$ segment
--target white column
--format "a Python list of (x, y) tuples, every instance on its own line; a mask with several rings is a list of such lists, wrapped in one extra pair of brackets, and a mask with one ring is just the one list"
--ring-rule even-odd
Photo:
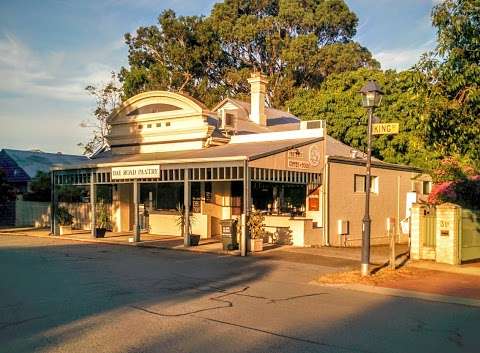
[(134, 213), (134, 225), (133, 234), (134, 242), (139, 242), (140, 240), (140, 233), (139, 212), (139, 184), (137, 180), (135, 180), (133, 184), (133, 191)]
[(184, 171), (184, 232), (183, 230), (184, 236), (184, 246), (189, 248), (190, 244), (190, 230), (189, 223), (190, 213), (189, 215), (190, 209), (189, 211), (190, 205), (190, 184), (188, 174), (188, 168), (185, 168)]
[(250, 175), (248, 167), (248, 161), (245, 161), (244, 165), (243, 182), (243, 213), (241, 217), (241, 223), (242, 229), (240, 243), (240, 256), (246, 256), (247, 254), (248, 230), (247, 227), (248, 216), (250, 209)]
[(96, 238), (96, 191), (95, 176), (95, 172), (92, 171), (90, 175), (90, 194), (91, 214), (91, 234), (92, 238)]

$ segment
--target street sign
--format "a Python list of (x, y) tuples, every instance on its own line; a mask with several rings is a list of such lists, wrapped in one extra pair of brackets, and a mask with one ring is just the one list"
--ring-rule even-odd
[(399, 131), (399, 123), (378, 123), (376, 124), (372, 124), (373, 131), (372, 132), (373, 135), (392, 134), (397, 134)]

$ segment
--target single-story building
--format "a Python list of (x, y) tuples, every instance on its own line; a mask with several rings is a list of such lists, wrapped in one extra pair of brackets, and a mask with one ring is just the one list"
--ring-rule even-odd
[(48, 173), (53, 166), (58, 164), (67, 165), (75, 165), (89, 160), (84, 156), (72, 155), (60, 153), (48, 153), (37, 150), (28, 150), (2, 149), (0, 152), (0, 168), (5, 174), (7, 182), (15, 187), (18, 193), (22, 194), (30, 191), (30, 183), (37, 175), (39, 171)]
[[(365, 192), (365, 154), (328, 136), (324, 120), (302, 121), (290, 113), (264, 106), (267, 79), (262, 74), (253, 74), (249, 81), (251, 88), (251, 102), (228, 98), (210, 110), (202, 103), (182, 93), (152, 91), (139, 94), (125, 101), (110, 117), (111, 129), (108, 137), (109, 147), (94, 155), (88, 161), (74, 165), (59, 165), (54, 170), (53, 185), (69, 184), (90, 186), (92, 210), (96, 207), (95, 191), (98, 185), (110, 185), (112, 192), (112, 209), (113, 231), (131, 231), (137, 241), (142, 230), (154, 234), (178, 235), (183, 234), (177, 225), (178, 207), (195, 216), (191, 232), (205, 238), (218, 237), (221, 233), (221, 220), (238, 219), (245, 236), (245, 221), (252, 209), (264, 213), (266, 230), (289, 229), (292, 243), (298, 246), (360, 246)], [(396, 232), (405, 241), (409, 235), (402, 233), (400, 222), (407, 217), (418, 170), (405, 166), (385, 163), (374, 158), (372, 164), (371, 211), (373, 244), (387, 242), (386, 225), (387, 218), (394, 219)], [(190, 231), (184, 233), (187, 245)]]

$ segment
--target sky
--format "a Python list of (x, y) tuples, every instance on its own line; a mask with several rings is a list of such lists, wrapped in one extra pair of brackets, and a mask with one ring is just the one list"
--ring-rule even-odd
[[(123, 66), (127, 66), (127, 48), (123, 41), (123, 35), (128, 32), (134, 32), (137, 27), (155, 24), (158, 16), (164, 9), (172, 9), (179, 15), (208, 15), (215, 1), (206, 0), (0, 0), (0, 148), (37, 149), (47, 152), (60, 152), (81, 155), (82, 149), (76, 144), (87, 141), (91, 130), (80, 127), (81, 122), (90, 119), (96, 102), (83, 89), (90, 84), (98, 85), (108, 81), (111, 71), (117, 71)], [(384, 69), (406, 70), (417, 61), (421, 54), (433, 48), (435, 44), (435, 31), (430, 22), (431, 8), (440, 0), (346, 0), (349, 7), (357, 14), (359, 21), (355, 40), (370, 50)]]

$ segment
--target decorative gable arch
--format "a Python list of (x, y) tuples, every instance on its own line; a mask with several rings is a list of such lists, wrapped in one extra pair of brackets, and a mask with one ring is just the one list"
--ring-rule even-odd
[(164, 115), (182, 115), (203, 114), (208, 109), (203, 103), (185, 94), (165, 91), (149, 91), (134, 96), (123, 102), (110, 116), (110, 121), (112, 124), (135, 120), (143, 116), (148, 116), (153, 114), (161, 116)]

